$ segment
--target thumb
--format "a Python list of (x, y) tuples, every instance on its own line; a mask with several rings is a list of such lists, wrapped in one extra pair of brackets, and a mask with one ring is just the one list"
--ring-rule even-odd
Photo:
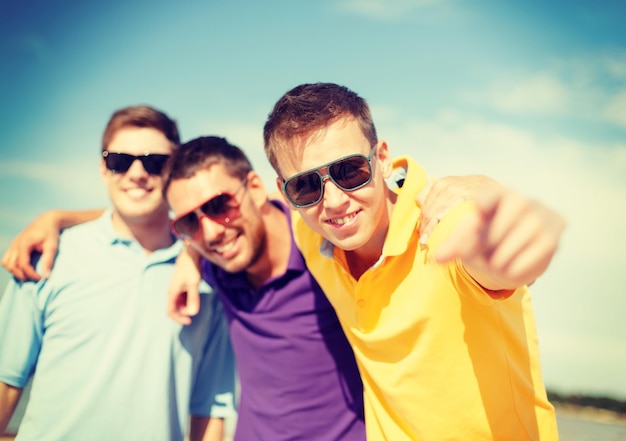
[(479, 237), (480, 233), (481, 219), (478, 214), (473, 213), (466, 216), (452, 233), (440, 246), (436, 248), (434, 256), (436, 261), (440, 263), (445, 263), (453, 260), (456, 258), (463, 258), (474, 254), (479, 246)]
[(502, 193), (499, 187), (487, 188), (476, 200), (476, 211), (465, 216), (449, 237), (435, 252), (435, 258), (438, 262), (443, 263), (450, 261), (456, 258), (465, 259), (470, 259), (484, 252), (489, 246), (488, 231), (497, 210)]
[(52, 269), (54, 264), (54, 260), (56, 256), (57, 252), (57, 245), (58, 237), (57, 239), (44, 241), (41, 250), (42, 254), (40, 262), (41, 267), (40, 271), (43, 278), (49, 278)]
[(200, 307), (200, 296), (199, 289), (198, 285), (187, 286), (186, 299), (186, 304), (182, 311), (188, 316), (194, 316), (198, 314)]

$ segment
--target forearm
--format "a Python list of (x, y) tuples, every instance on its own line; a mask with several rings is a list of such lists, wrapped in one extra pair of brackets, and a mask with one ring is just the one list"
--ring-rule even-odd
[(93, 220), (101, 216), (105, 209), (94, 209), (92, 210), (71, 211), (67, 210), (51, 210), (43, 214), (42, 216), (46, 216), (57, 225), (59, 230), (67, 228), (86, 222)]
[(179, 260), (187, 260), (194, 266), (200, 270), (200, 264), (202, 257), (199, 251), (194, 248), (193, 244), (191, 245), (186, 245), (183, 249), (179, 255)]
[(189, 441), (223, 441), (224, 437), (224, 419), (220, 418), (215, 418), (200, 416), (192, 416), (190, 422), (190, 432)]
[(8, 424), (14, 412), (22, 392), (21, 388), (14, 387), (1, 382), (0, 383), (0, 435), (5, 433)]

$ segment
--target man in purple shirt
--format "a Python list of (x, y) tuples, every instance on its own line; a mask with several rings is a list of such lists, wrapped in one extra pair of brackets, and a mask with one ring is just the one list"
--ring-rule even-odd
[(260, 440), (364, 440), (363, 391), (354, 356), (332, 307), (308, 270), (291, 234), (290, 212), (280, 201), (269, 201), (261, 178), (240, 149), (217, 137), (202, 137), (184, 144), (171, 158), (164, 176), (164, 194), (176, 217), (172, 223), (173, 231), (186, 242), (189, 250), (202, 256), (202, 275), (219, 293), (227, 316), (241, 384), (241, 396), (235, 439), (243, 441)]

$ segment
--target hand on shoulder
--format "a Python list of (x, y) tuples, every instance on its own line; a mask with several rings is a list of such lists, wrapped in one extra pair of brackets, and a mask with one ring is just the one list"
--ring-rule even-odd
[[(49, 277), (57, 250), (60, 229), (58, 220), (54, 211), (47, 211), (38, 217), (20, 233), (15, 237), (2, 257), (2, 266), (6, 269), (16, 278), (22, 280), (38, 280)], [(31, 255), (36, 252), (41, 253), (40, 268), (41, 273), (38, 273), (31, 263)]]

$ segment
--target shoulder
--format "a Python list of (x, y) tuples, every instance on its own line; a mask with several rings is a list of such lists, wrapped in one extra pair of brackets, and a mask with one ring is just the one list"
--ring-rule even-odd
[(292, 228), (294, 239), (298, 248), (305, 257), (312, 252), (317, 253), (323, 241), (323, 237), (311, 229), (302, 218), (298, 212), (292, 209), (291, 220)]
[(425, 169), (412, 158), (408, 156), (400, 156), (393, 160), (391, 175), (386, 180), (387, 185), (394, 191), (402, 191), (402, 193), (409, 193), (417, 195), (421, 190), (427, 186), (430, 178)]
[(103, 216), (97, 219), (73, 226), (65, 229), (60, 233), (59, 244), (73, 244), (91, 240), (103, 237), (107, 231), (107, 219)]
[(86, 253), (95, 253), (99, 248), (98, 243), (102, 243), (105, 234), (100, 225), (95, 221), (91, 221), (86, 223), (74, 226), (63, 230), (59, 237), (57, 256), (55, 262), (55, 268), (61, 261), (69, 259), (71, 260), (80, 259)]

